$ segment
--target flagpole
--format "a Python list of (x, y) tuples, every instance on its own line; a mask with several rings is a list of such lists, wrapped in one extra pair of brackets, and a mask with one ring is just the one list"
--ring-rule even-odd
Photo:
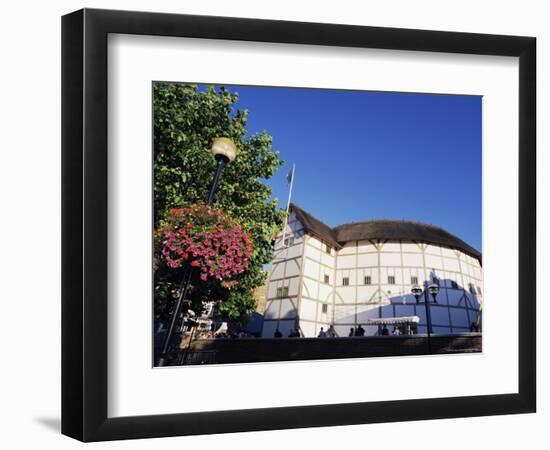
[(289, 193), (287, 203), (285, 218), (283, 230), (282, 243), (286, 248), (285, 242), (286, 234), (286, 229), (288, 222), (289, 209), (290, 207), (292, 191), (294, 179), (295, 168), (295, 164), (293, 162), (292, 168), (290, 174), (291, 174), (290, 179)]

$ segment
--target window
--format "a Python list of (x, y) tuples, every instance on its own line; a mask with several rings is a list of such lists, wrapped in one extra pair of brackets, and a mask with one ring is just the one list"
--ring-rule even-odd
[(329, 275), (326, 275), (325, 273), (324, 278), (324, 282), (325, 284), (329, 284), (330, 280), (330, 279)]
[(452, 280), (451, 281), (451, 287), (454, 289), (458, 289), (458, 285), (456, 281)]
[(372, 280), (370, 275), (364, 277), (364, 284), (366, 285), (370, 285), (372, 284)]
[(349, 286), (349, 278), (347, 277), (343, 277), (342, 280), (342, 285), (345, 286)]
[(284, 286), (286, 287), (281, 287), (277, 288), (277, 298), (289, 297), (288, 296), (288, 286)]
[(324, 303), (323, 305), (322, 303), (322, 313), (325, 314), (328, 312), (328, 304)]
[(474, 295), (476, 294), (475, 287), (472, 283), (469, 283), (469, 292)]
[(284, 246), (288, 247), (294, 245), (294, 238), (292, 235), (284, 240)]
[(478, 295), (480, 295), (481, 297), (482, 293), (481, 289), (478, 285), (477, 290)]
[(418, 277), (416, 276), (411, 276), (411, 284), (414, 285), (418, 285)]
[(331, 247), (326, 244), (324, 244), (325, 250), (326, 253), (330, 255), (331, 253)]
[(395, 276), (388, 276), (388, 284), (393, 285), (395, 284)]

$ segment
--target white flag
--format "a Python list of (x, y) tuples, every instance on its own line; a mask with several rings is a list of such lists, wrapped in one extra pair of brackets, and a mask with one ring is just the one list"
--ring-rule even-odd
[(294, 165), (291, 170), (288, 173), (286, 179), (287, 177), (287, 182), (289, 186), (292, 182), (292, 181), (294, 174)]

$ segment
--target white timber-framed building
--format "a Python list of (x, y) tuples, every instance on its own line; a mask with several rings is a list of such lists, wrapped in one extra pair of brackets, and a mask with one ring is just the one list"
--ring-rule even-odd
[(325, 330), (332, 325), (339, 336), (348, 336), (351, 328), (361, 325), (366, 331), (365, 336), (378, 334), (380, 327), (366, 325), (369, 319), (412, 316), (419, 316), (418, 333), (426, 333), (427, 327), (424, 298), (419, 305), (411, 293), (412, 286), (418, 285), (423, 288), (432, 283), (440, 285), (436, 304), (430, 304), (433, 333), (460, 333), (469, 332), (473, 323), (481, 323), (481, 307), (483, 303), (482, 265), (481, 254), (459, 238), (436, 226), (407, 221), (377, 220), (346, 224), (331, 228), (296, 205), (291, 204), (289, 217), (285, 232), (278, 235), (275, 241), (275, 253), (269, 274), (262, 337), (272, 337), (278, 328), (285, 338), (295, 328), (304, 337), (317, 337), (322, 326)]

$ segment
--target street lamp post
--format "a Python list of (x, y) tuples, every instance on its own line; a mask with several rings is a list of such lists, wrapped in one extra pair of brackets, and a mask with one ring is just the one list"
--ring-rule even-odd
[(431, 313), (429, 303), (430, 303), (428, 295), (429, 293), (432, 297), (435, 304), (437, 302), (436, 298), (439, 291), (439, 286), (434, 283), (428, 286), (423, 291), (421, 287), (417, 285), (413, 286), (411, 290), (412, 294), (415, 298), (418, 305), (420, 296), (424, 293), (424, 301), (426, 312), (427, 327), (428, 343), (429, 353), (432, 354), (431, 335), (433, 331), (432, 328)]
[(231, 162), (236, 158), (237, 152), (236, 146), (230, 138), (220, 137), (214, 139), (212, 146), (211, 151), (217, 161), (217, 165), (215, 174), (210, 187), (207, 200), (207, 204), (210, 205), (213, 203), (214, 197), (224, 168), (227, 163)]
[[(207, 205), (211, 206), (214, 200), (215, 194), (225, 165), (234, 160), (237, 154), (237, 150), (234, 143), (231, 139), (224, 137), (218, 137), (213, 140), (211, 151), (217, 163), (215, 174), (210, 186), (207, 201)], [(184, 301), (186, 296), (189, 283), (193, 271), (191, 265), (186, 265), (184, 271), (180, 285), (178, 299), (172, 314), (170, 322), (164, 341), (158, 363), (158, 366), (164, 366), (173, 336), (174, 330)]]

